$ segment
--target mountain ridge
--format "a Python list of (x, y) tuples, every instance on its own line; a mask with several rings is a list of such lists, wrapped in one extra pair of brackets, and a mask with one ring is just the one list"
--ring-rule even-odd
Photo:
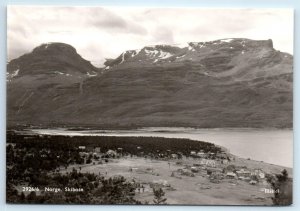
[[(180, 47), (164, 45), (147, 46), (139, 50), (127, 50), (114, 59), (106, 60), (104, 68), (97, 68), (77, 54), (76, 49), (65, 44), (43, 44), (36, 48), (30, 53), (9, 62), (7, 66), (8, 96), (7, 118), (9, 124), (56, 125), (92, 125), (103, 127), (110, 125), (123, 127), (130, 126), (181, 126), (210, 128), (225, 127), (273, 127), (288, 128), (292, 127), (292, 93), (293, 79), (292, 66), (293, 56), (274, 50), (272, 40), (257, 41), (243, 38), (231, 38), (205, 42), (190, 42), (185, 46)], [(45, 70), (52, 71), (50, 75)]]

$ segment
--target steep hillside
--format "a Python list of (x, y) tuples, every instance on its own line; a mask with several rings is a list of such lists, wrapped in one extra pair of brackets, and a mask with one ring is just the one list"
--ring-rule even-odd
[(209, 42), (191, 42), (183, 46), (170, 46), (166, 45), (148, 46), (138, 50), (131, 50), (124, 52), (117, 58), (107, 60), (103, 69), (97, 69), (79, 56), (74, 48), (65, 44), (57, 43), (41, 45), (28, 54), (12, 61), (8, 65), (8, 103), (7, 116), (9, 125), (21, 124), (46, 125), (90, 125), (98, 127), (113, 126), (181, 126), (204, 127), (292, 127), (292, 92), (293, 80), (292, 65), (293, 57), (289, 54), (280, 52), (274, 49), (271, 40), (258, 41), (239, 38), (218, 40)]

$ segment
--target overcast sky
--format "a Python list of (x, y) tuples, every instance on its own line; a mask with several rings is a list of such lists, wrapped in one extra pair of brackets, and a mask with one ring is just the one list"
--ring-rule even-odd
[(18, 6), (8, 6), (8, 28), (7, 32), (8, 50), (8, 59), (11, 60), (31, 51), (35, 47), (43, 43), (52, 42), (62, 42), (67, 43), (75, 47), (80, 55), (98, 66), (104, 62), (105, 58), (114, 58), (121, 54), (124, 50), (138, 49), (148, 45), (161, 44), (179, 44), (189, 42), (211, 41), (216, 39), (231, 38), (272, 39), (276, 49), (293, 54), (293, 11), (288, 9), (211, 9), (189, 8), (159, 8), (95, 7), (40, 7)]

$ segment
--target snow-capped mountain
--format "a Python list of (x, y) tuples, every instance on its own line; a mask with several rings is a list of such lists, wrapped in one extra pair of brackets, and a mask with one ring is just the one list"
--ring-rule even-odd
[[(119, 69), (135, 67), (142, 67), (161, 66), (165, 67), (180, 66), (183, 64), (189, 64), (195, 66), (205, 74), (217, 77), (225, 77), (236, 73), (237, 74), (241, 71), (240, 66), (243, 65), (247, 68), (254, 64), (271, 61), (265, 61), (266, 58), (272, 59), (274, 63), (278, 60), (285, 62), (289, 64), (292, 60), (292, 56), (288, 54), (279, 52), (273, 49), (273, 45), (272, 40), (264, 40), (260, 41), (238, 38), (240, 39), (224, 39), (207, 42), (190, 42), (185, 45), (176, 46), (164, 45), (149, 46), (138, 50), (131, 50), (124, 52), (118, 57), (115, 59), (108, 60), (105, 64), (105, 69)], [(236, 75), (240, 80), (252, 78), (250, 79), (256, 78), (256, 74), (276, 75), (279, 73), (291, 72), (289, 68), (279, 69), (271, 65), (270, 68), (265, 68), (262, 74), (261, 69), (254, 68), (245, 75)]]

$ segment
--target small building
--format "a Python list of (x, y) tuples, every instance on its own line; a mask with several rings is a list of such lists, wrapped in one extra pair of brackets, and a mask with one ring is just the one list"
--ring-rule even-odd
[(226, 178), (233, 179), (234, 179), (238, 176), (233, 172), (229, 172), (226, 174)]
[(257, 183), (257, 181), (253, 180), (252, 179), (249, 183), (249, 184), (254, 185), (258, 184)]
[(180, 173), (188, 173), (188, 170), (186, 169), (178, 169), (176, 170)]
[(129, 170), (130, 172), (137, 171), (139, 169), (136, 167), (130, 167)]
[(218, 161), (219, 159), (222, 163), (226, 164), (225, 163), (227, 164), (229, 160), (229, 157), (225, 154), (216, 154), (216, 156), (215, 156)]
[(192, 151), (191, 150), (190, 155), (196, 155), (196, 151)]
[(197, 167), (193, 166), (191, 168), (191, 172), (195, 173), (199, 172), (199, 169)]
[(196, 155), (200, 157), (203, 158), (207, 155), (205, 153), (200, 151), (201, 152), (196, 153), (198, 154)]
[(265, 173), (261, 172), (260, 172), (258, 176), (261, 178), (259, 179), (264, 179), (265, 177)]
[(247, 170), (243, 169), (242, 169), (238, 171), (236, 171), (236, 173), (239, 177), (240, 176), (248, 177), (251, 176), (251, 172)]
[(239, 176), (238, 179), (240, 180), (244, 180), (246, 178), (243, 176)]
[(250, 182), (251, 180), (251, 178), (249, 177), (244, 177), (243, 181), (245, 181)]
[(79, 146), (78, 149), (83, 150), (87, 149), (86, 148), (86, 146)]
[(265, 173), (260, 169), (256, 169), (252, 171), (251, 174), (251, 175), (255, 175), (259, 177), (260, 179), (264, 179), (265, 177)]
[(170, 187), (170, 185), (167, 180), (160, 179), (158, 180), (153, 180), (152, 184), (155, 186), (157, 185), (165, 187)]
[(216, 161), (215, 160), (207, 159), (201, 159), (200, 161), (200, 165), (202, 165), (210, 167), (216, 167)]
[(171, 158), (176, 159), (178, 159), (178, 155), (176, 154), (171, 154)]

